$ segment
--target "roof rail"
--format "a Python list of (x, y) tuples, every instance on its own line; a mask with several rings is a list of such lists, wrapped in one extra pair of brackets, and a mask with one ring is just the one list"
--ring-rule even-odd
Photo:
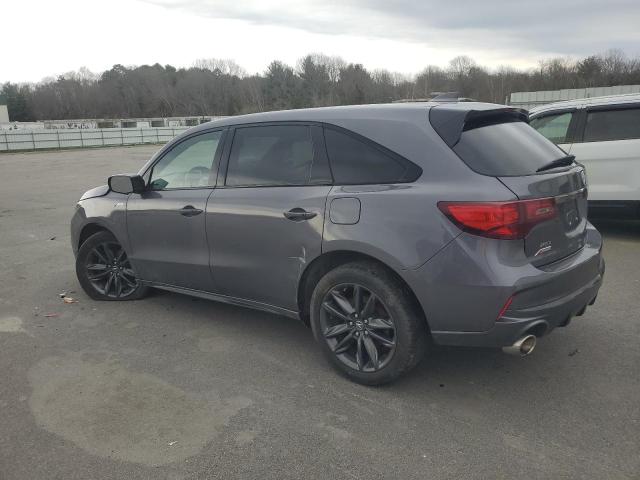
[(407, 98), (405, 99), (401, 99), (393, 100), (392, 103), (404, 103), (423, 102), (429, 102), (430, 100), (431, 99), (421, 98)]
[(435, 92), (435, 96), (429, 101), (436, 102), (471, 102), (476, 100), (469, 98), (465, 97), (461, 97), (459, 92)]
[(401, 103), (424, 102), (475, 102), (476, 100), (471, 98), (465, 97), (460, 96), (459, 92), (433, 92), (431, 98), (413, 98), (401, 99), (393, 100), (392, 103)]

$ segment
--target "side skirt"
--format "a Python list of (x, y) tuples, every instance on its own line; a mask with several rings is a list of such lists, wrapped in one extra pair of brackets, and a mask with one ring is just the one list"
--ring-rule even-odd
[(141, 283), (147, 286), (173, 292), (225, 303), (281, 315), (301, 321), (301, 319), (298, 312), (264, 303), (213, 293), (170, 285), (153, 282), (141, 281)]

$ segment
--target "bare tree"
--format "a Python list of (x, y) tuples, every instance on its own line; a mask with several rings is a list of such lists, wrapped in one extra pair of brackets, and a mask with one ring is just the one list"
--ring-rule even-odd
[(246, 71), (232, 59), (225, 59), (210, 58), (206, 59), (199, 59), (194, 62), (193, 67), (197, 69), (208, 70), (212, 72), (218, 72), (224, 75), (243, 77), (246, 75)]
[(146, 117), (188, 115), (228, 115), (268, 110), (316, 106), (386, 102), (409, 98), (429, 98), (434, 92), (455, 91), (478, 100), (500, 103), (512, 92), (632, 84), (640, 84), (640, 59), (628, 57), (618, 49), (577, 60), (559, 57), (543, 60), (535, 69), (519, 70), (504, 65), (489, 71), (467, 56), (454, 57), (446, 69), (429, 65), (413, 78), (383, 69), (369, 71), (359, 64), (349, 63), (341, 58), (314, 53), (302, 57), (294, 68), (279, 61), (272, 62), (263, 74), (248, 75), (235, 61), (228, 59), (208, 58), (197, 60), (192, 67), (177, 69), (170, 65), (147, 65), (132, 67), (117, 65), (98, 75), (85, 68), (56, 77), (49, 77), (36, 84), (6, 84), (1, 87), (0, 94), (7, 102), (11, 118), (18, 120), (117, 117)]

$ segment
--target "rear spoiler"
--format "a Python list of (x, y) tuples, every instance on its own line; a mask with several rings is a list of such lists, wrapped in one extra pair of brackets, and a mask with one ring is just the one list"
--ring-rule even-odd
[(432, 126), (449, 147), (455, 146), (459, 140), (463, 131), (469, 130), (493, 124), (522, 121), (528, 123), (528, 114), (526, 110), (515, 108), (500, 108), (484, 110), (466, 110), (458, 108), (449, 108), (437, 106), (430, 109), (429, 116), (429, 120)]

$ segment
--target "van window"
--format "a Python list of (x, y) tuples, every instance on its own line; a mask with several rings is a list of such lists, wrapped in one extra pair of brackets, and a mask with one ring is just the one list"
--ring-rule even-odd
[(481, 174), (493, 176), (513, 176), (528, 175), (536, 173), (537, 169), (554, 160), (564, 157), (566, 153), (524, 122), (518, 121), (505, 123), (493, 124), (462, 131), (460, 139), (453, 149), (464, 162), (473, 170)]
[(631, 108), (629, 109), (599, 110), (588, 112), (584, 135), (584, 142), (604, 141), (608, 141), (640, 138), (640, 108)]
[(553, 114), (535, 118), (530, 121), (531, 126), (548, 139), (557, 144), (566, 142), (569, 126), (573, 116), (573, 112), (564, 112), (566, 113)]
[(309, 126), (284, 125), (274, 126), (244, 127), (236, 129), (230, 154), (226, 180), (226, 186), (263, 186), (306, 185), (309, 181), (314, 155), (312, 139)]
[(378, 147), (371, 143), (361, 140), (354, 135), (345, 133), (332, 128), (324, 128), (325, 140), (330, 163), (335, 183), (340, 185), (405, 183), (415, 181), (420, 175), (422, 171), (419, 167), (402, 157), (382, 147)]

